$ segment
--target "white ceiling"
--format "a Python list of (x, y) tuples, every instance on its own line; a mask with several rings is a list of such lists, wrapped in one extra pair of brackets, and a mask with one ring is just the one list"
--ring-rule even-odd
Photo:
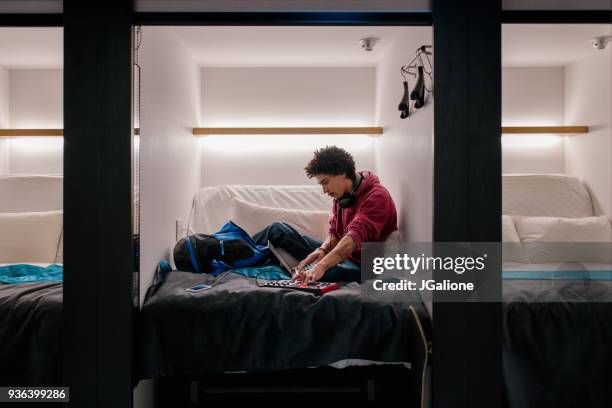
[(14, 28), (2, 27), (0, 30), (0, 66), (11, 68), (55, 68), (63, 66), (63, 28)]
[[(182, 43), (189, 49), (198, 63), (203, 66), (309, 66), (376, 65), (386, 49), (395, 37), (403, 30), (431, 30), (430, 27), (261, 27), (178, 27), (173, 29)], [(380, 41), (371, 52), (362, 51), (359, 40), (364, 37), (378, 37)], [(146, 30), (143, 34), (143, 41), (146, 41)]]
[[(594, 24), (588, 25), (577, 24), (565, 25), (523, 25), (507, 24), (502, 27), (502, 65), (507, 66), (563, 66), (588, 57), (596, 53), (605, 51), (594, 49), (589, 42), (592, 37), (611, 34), (610, 25), (598, 25)], [(607, 53), (612, 47), (610, 43), (606, 49)]]

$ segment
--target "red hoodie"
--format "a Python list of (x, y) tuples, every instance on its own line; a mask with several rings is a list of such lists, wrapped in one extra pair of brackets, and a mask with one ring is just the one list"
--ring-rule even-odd
[(339, 239), (347, 235), (352, 237), (356, 245), (355, 250), (348, 258), (359, 264), (361, 260), (361, 242), (384, 242), (392, 232), (398, 229), (396, 208), (390, 194), (386, 188), (380, 184), (379, 178), (369, 171), (359, 172), (362, 177), (361, 183), (355, 194), (357, 198), (356, 202), (352, 207), (346, 208), (339, 207), (335, 199), (333, 203), (333, 215), (329, 222), (330, 226), (329, 233)]

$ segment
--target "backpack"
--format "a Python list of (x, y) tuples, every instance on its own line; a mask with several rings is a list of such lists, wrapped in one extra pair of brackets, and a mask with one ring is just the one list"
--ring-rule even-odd
[(185, 237), (177, 242), (173, 250), (174, 261), (178, 270), (200, 273), (210, 273), (216, 276), (225, 271), (236, 268), (255, 266), (266, 261), (270, 255), (270, 249), (266, 246), (256, 245), (248, 233), (231, 221), (224, 225), (220, 230), (212, 235), (196, 234)]

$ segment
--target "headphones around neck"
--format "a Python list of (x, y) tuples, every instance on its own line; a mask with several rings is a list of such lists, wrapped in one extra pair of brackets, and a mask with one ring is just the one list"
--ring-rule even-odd
[(347, 208), (351, 207), (356, 203), (357, 199), (357, 195), (355, 194), (361, 183), (362, 179), (361, 175), (358, 172), (353, 183), (353, 187), (352, 191), (346, 193), (336, 201), (341, 208)]

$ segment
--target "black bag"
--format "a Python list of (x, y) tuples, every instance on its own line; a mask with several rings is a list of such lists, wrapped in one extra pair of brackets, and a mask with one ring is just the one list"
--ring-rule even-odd
[(200, 273), (211, 273), (218, 269), (212, 262), (220, 261), (227, 265), (232, 266), (241, 260), (253, 257), (255, 253), (249, 244), (243, 240), (239, 239), (225, 240), (221, 241), (212, 235), (198, 234), (194, 234), (181, 239), (176, 243), (173, 252), (174, 262), (178, 270)]

